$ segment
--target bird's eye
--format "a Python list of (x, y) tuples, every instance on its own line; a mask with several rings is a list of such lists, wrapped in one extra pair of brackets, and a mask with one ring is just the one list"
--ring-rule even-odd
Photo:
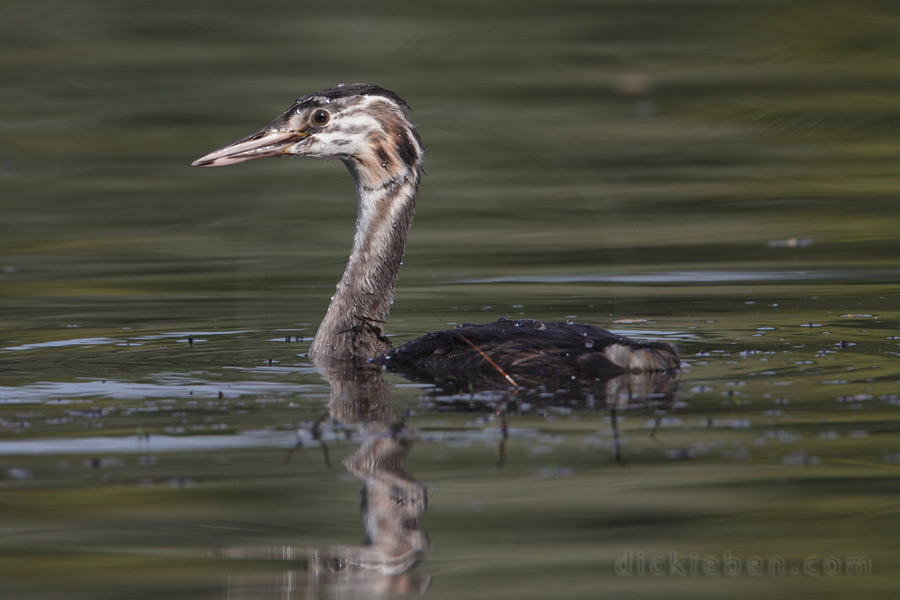
[(322, 126), (328, 123), (330, 119), (330, 114), (326, 110), (322, 109), (318, 109), (311, 115), (310, 120), (311, 123), (317, 126)]

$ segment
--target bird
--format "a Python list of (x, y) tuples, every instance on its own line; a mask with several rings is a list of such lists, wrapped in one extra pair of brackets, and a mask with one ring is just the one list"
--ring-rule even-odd
[(192, 167), (224, 166), (266, 157), (289, 156), (342, 160), (354, 179), (358, 198), (358, 210), (352, 250), (343, 275), (307, 354), (314, 364), (338, 361), (366, 361), (424, 381), (446, 380), (466, 383), (490, 381), (518, 385), (524, 381), (544, 382), (554, 379), (602, 379), (628, 373), (676, 373), (681, 366), (677, 350), (667, 342), (634, 340), (585, 323), (501, 319), (487, 324), (463, 324), (456, 328), (429, 333), (394, 348), (382, 329), (393, 301), (395, 285), (414, 214), (419, 183), (423, 173), (424, 146), (405, 99), (378, 85), (363, 83), (345, 84), (303, 96), (261, 130), (193, 160)]

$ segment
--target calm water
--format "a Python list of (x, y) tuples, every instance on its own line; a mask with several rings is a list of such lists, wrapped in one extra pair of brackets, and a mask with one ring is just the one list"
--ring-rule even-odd
[[(533, 3), (378, 4), (59, 2), (38, 1), (0, 5), (0, 68), (3, 84), (0, 165), (0, 595), (18, 598), (377, 598), (406, 593), (434, 598), (761, 597), (889, 597), (897, 585), (900, 353), (900, 8), (894, 2), (756, 3), (721, 2)], [(388, 330), (400, 340), (460, 322), (508, 318), (573, 319), (679, 345), (686, 361), (675, 399), (618, 406), (562, 398), (476, 394), (450, 398), (392, 375), (323, 373), (305, 361), (304, 354), (346, 260), (356, 211), (351, 180), (339, 162), (268, 160), (222, 169), (189, 169), (195, 157), (261, 127), (299, 96), (342, 81), (373, 81), (408, 99), (429, 152), (419, 206)]]

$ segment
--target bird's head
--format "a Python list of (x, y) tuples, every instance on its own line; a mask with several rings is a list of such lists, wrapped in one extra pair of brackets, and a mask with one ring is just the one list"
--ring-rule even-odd
[(394, 93), (372, 84), (347, 84), (305, 96), (296, 100), (289, 109), (261, 130), (198, 158), (191, 166), (222, 166), (255, 159), (274, 156), (302, 156), (312, 158), (337, 158), (345, 161), (363, 186), (375, 187), (384, 181), (396, 180), (411, 172), (419, 173), (424, 152), (420, 138), (410, 118), (407, 103)]

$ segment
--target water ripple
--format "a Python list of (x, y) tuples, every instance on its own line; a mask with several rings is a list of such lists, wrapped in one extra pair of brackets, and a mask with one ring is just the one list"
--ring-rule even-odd
[(900, 276), (900, 270), (885, 270), (857, 269), (855, 270), (816, 270), (794, 271), (768, 270), (753, 271), (721, 270), (682, 271), (627, 273), (592, 273), (561, 275), (522, 275), (457, 280), (453, 283), (481, 284), (502, 283), (643, 283), (651, 284), (662, 283), (705, 283), (726, 282), (820, 280), (828, 279), (835, 280), (894, 277)]
[(246, 395), (316, 393), (323, 389), (317, 385), (259, 381), (209, 382), (171, 374), (159, 375), (160, 383), (134, 382), (98, 379), (70, 382), (49, 381), (14, 387), (0, 385), (0, 404), (19, 404), (91, 398), (106, 398), (122, 400), (136, 400), (152, 398), (190, 397), (197, 398), (237, 397)]

